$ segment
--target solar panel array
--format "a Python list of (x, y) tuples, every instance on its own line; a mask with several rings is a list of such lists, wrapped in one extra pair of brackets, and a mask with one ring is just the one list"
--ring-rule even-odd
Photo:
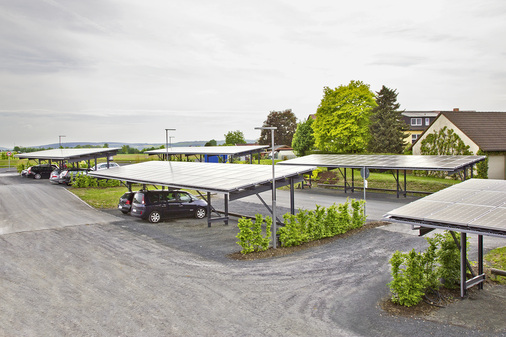
[(246, 145), (244, 146), (219, 146), (197, 147), (176, 147), (167, 149), (163, 149), (148, 151), (144, 152), (151, 155), (157, 154), (162, 155), (167, 153), (167, 152), (171, 155), (177, 154), (194, 155), (200, 154), (211, 155), (237, 155), (245, 153), (250, 153), (263, 150), (269, 146), (265, 145)]
[(95, 155), (100, 156), (100, 155), (105, 156), (108, 154), (112, 153), (116, 154), (119, 148), (83, 148), (79, 149), (55, 149), (39, 151), (27, 153), (17, 154), (16, 157), (23, 159), (30, 159), (53, 160), (65, 160), (82, 157), (93, 156)]
[[(195, 189), (204, 191), (226, 193), (266, 183), (272, 181), (272, 165), (252, 165), (205, 163), (158, 161), (152, 161), (89, 173), (94, 177), (119, 180), (137, 183), (183, 188)], [(287, 178), (310, 172), (316, 168), (304, 166), (302, 167), (276, 167), (275, 172), (276, 180)]]
[(327, 154), (314, 154), (281, 162), (278, 165), (312, 165), (322, 167), (336, 168), (340, 167), (345, 168), (357, 168), (366, 167), (372, 169), (392, 169), (423, 170), (454, 171), (476, 163), (485, 159), (485, 156), (440, 156), (418, 155), (349, 155)]
[(393, 219), (417, 222), (418, 221), (429, 223), (438, 223), (442, 225), (448, 224), (460, 226), (466, 228), (489, 229), (499, 231), (503, 231), (506, 235), (506, 180), (471, 179), (445, 189), (389, 212), (385, 215), (385, 219)]

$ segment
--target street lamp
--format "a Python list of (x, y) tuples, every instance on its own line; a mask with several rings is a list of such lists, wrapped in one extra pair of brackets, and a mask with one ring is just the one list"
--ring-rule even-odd
[(176, 131), (176, 129), (167, 129), (166, 127), (165, 132), (166, 130), (166, 161), (168, 161), (168, 145), (169, 135), (169, 131)]
[(276, 249), (277, 242), (276, 237), (276, 229), (277, 225), (276, 214), (276, 197), (275, 176), (275, 172), (274, 149), (274, 130), (277, 130), (277, 127), (255, 127), (255, 129), (260, 130), (271, 130), (271, 134), (272, 146), (271, 150), (272, 160), (272, 210), (273, 222), (272, 227), (273, 244), (273, 248)]
[(59, 135), (59, 148), (61, 148), (61, 138), (63, 137), (67, 137), (64, 135)]

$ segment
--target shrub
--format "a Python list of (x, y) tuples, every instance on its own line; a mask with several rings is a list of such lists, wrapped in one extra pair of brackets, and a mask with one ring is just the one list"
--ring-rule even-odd
[(265, 236), (262, 235), (262, 226), (264, 219), (261, 214), (256, 214), (255, 224), (250, 219), (244, 218), (239, 219), (238, 226), (240, 230), (236, 237), (240, 240), (237, 242), (242, 248), (241, 253), (244, 254), (250, 253), (256, 251), (264, 251), (268, 249), (271, 239), (271, 235), (272, 217), (266, 217), (265, 219), (266, 225)]
[(352, 229), (361, 227), (365, 223), (366, 217), (363, 210), (364, 201), (347, 201), (343, 204), (333, 205), (327, 208), (317, 205), (315, 211), (299, 210), (298, 215), (284, 214), (285, 226), (278, 229), (279, 238), (282, 246), (286, 247), (299, 245), (303, 243), (337, 235), (344, 233)]
[(424, 294), (425, 285), (423, 278), (423, 271), (422, 262), (423, 258), (421, 253), (416, 253), (414, 249), (407, 253), (395, 252), (390, 260), (392, 271), (393, 280), (388, 284), (393, 294), (392, 299), (393, 302), (409, 307), (418, 304)]
[(454, 288), (459, 283), (460, 277), (460, 252), (457, 245), (454, 240), (451, 232), (447, 231), (443, 234), (437, 234), (432, 238), (426, 238), (429, 246), (424, 252), (418, 253), (413, 250), (408, 253), (395, 252), (390, 260), (391, 268), (391, 273), (393, 280), (388, 284), (392, 293), (392, 302), (406, 306), (410, 306), (415, 305), (420, 302), (427, 289), (438, 290), (441, 284), (440, 278), (446, 288)]

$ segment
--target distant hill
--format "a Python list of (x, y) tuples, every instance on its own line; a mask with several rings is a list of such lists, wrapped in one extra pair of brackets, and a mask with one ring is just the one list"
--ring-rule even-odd
[[(141, 150), (147, 148), (155, 147), (157, 148), (163, 145), (165, 146), (165, 143), (132, 143), (110, 142), (62, 142), (62, 146), (65, 148), (74, 148), (77, 146), (84, 146), (89, 145), (103, 147), (105, 143), (110, 148), (120, 148), (126, 145), (136, 149)], [(187, 141), (183, 142), (171, 143), (171, 147), (195, 147), (204, 146), (207, 141)], [(43, 149), (58, 148), (60, 144), (56, 143), (51, 144), (41, 145), (35, 146), (31, 146), (31, 148), (38, 148)], [(217, 141), (217, 145), (222, 145), (226, 142), (222, 139), (221, 141)], [(257, 140), (247, 140), (248, 143), (255, 143)], [(0, 147), (0, 150), (12, 150), (10, 149), (4, 148)]]

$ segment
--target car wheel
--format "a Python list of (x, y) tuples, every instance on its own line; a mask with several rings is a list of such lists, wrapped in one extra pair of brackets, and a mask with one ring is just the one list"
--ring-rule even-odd
[(195, 217), (198, 219), (202, 219), (206, 216), (207, 212), (205, 208), (200, 207), (198, 208), (197, 209), (195, 213)]
[(36, 179), (41, 179), (41, 175), (39, 174), (35, 174), (34, 177)]
[(152, 211), (149, 215), (149, 222), (153, 223), (157, 223), (161, 220), (161, 216), (159, 212), (157, 211)]

